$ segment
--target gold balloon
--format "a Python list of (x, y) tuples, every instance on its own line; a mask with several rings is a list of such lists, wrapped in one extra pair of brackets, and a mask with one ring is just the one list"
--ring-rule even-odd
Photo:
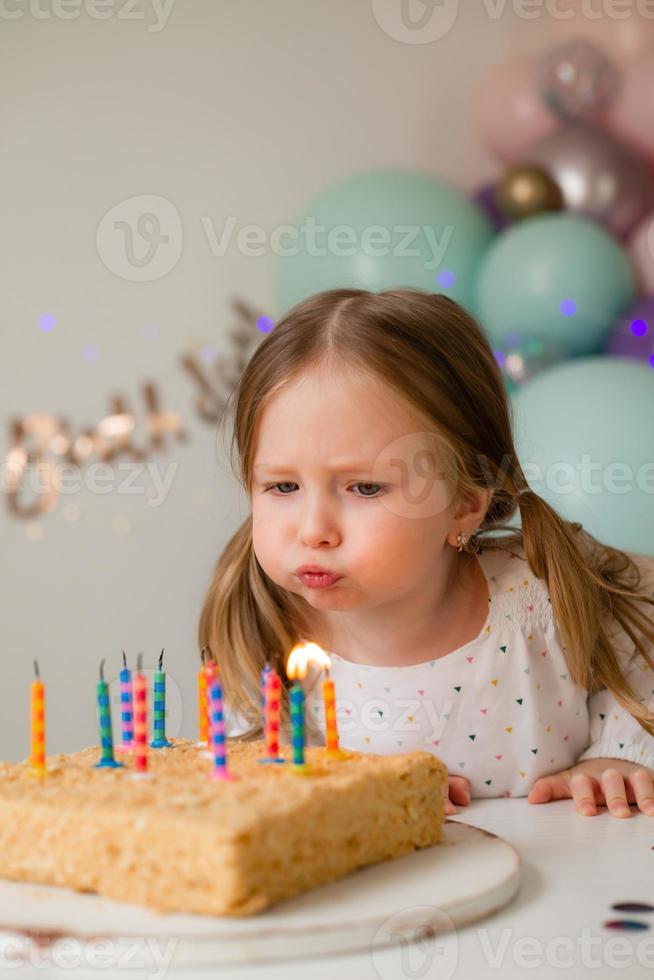
[(510, 168), (498, 184), (495, 193), (495, 197), (498, 208), (508, 217), (514, 220), (519, 220), (542, 212), (561, 210), (564, 206), (563, 194), (559, 186), (546, 170), (536, 165), (522, 164)]

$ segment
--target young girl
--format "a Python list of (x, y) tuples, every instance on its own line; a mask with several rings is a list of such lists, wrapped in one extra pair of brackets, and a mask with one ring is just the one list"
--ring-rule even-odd
[[(631, 816), (630, 803), (654, 815), (654, 661), (654, 559), (609, 548), (566, 519), (528, 487), (513, 443), (510, 404), (496, 360), (481, 328), (461, 306), (443, 295), (400, 288), (373, 293), (358, 289), (333, 289), (312, 296), (291, 309), (254, 352), (237, 386), (233, 437), (240, 453), (239, 477), (253, 508), (218, 560), (199, 623), (199, 643), (217, 653), (230, 712), (247, 727), (237, 738), (261, 737), (261, 670), (269, 661), (285, 683), (281, 727), (288, 738), (287, 656), (297, 643), (313, 641), (329, 654), (337, 698), (340, 743), (343, 747), (379, 753), (431, 750), (448, 766), (448, 814), (474, 797), (526, 796), (532, 804), (568, 797), (585, 816), (605, 804), (613, 816)], [(312, 669), (305, 681), (307, 744), (325, 744), (320, 671)], [(520, 509), (521, 530), (507, 523)]]

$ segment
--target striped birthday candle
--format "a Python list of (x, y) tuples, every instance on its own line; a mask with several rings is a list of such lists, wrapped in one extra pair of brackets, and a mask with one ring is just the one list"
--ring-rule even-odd
[(119, 673), (120, 681), (121, 721), (122, 729), (122, 743), (119, 747), (119, 751), (124, 752), (132, 752), (134, 744), (133, 699), (132, 681), (131, 672), (127, 666), (127, 661), (124, 649), (122, 653), (123, 659), (123, 668)]
[(151, 743), (151, 748), (173, 747), (173, 743), (168, 740), (165, 734), (166, 692), (166, 675), (163, 669), (163, 655), (164, 651), (162, 648), (158, 663), (158, 669), (155, 673), (154, 678), (153, 730), (154, 737)]
[(135, 776), (144, 776), (148, 770), (147, 710), (147, 678), (142, 672), (142, 663), (143, 655), (139, 652), (137, 660), (137, 671), (133, 679), (134, 707), (134, 748)]
[(109, 689), (104, 677), (103, 671), (105, 660), (100, 661), (100, 677), (97, 688), (98, 717), (100, 730), (101, 756), (100, 760), (96, 763), (96, 767), (106, 767), (115, 768), (122, 767), (123, 763), (116, 761), (114, 757), (112, 727), (110, 705)]
[(234, 780), (239, 778), (228, 770), (226, 752), (225, 728), (223, 710), (223, 697), (222, 686), (217, 668), (214, 672), (209, 692), (211, 727), (211, 742), (213, 758), (213, 766), (210, 778), (214, 780)]

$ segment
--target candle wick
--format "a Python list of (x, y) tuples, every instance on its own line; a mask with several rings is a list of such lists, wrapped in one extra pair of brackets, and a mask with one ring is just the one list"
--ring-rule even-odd
[(163, 648), (159, 657), (158, 668), (161, 673), (162, 667), (162, 665), (164, 650)]
[(104, 678), (103, 669), (105, 661), (105, 659), (102, 659), (100, 663), (100, 678), (103, 683), (104, 683)]
[(123, 664), (125, 669), (127, 669), (127, 661), (125, 652), (123, 649), (122, 653), (123, 659)]
[(37, 678), (41, 678), (40, 677), (38, 662), (35, 658), (34, 662), (34, 666), (35, 672)]
[(139, 653), (137, 657), (137, 671), (141, 673), (142, 667), (143, 654)]

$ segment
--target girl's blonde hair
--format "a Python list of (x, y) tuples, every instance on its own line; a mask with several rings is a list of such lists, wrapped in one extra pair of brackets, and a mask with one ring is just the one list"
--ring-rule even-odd
[[(571, 679), (591, 693), (605, 686), (648, 733), (654, 735), (653, 717), (626, 682), (611, 641), (611, 622), (623, 629), (650, 668), (654, 667), (642, 638), (654, 645), (654, 625), (641, 604), (654, 605), (654, 599), (638, 591), (641, 581), (638, 566), (627, 553), (599, 542), (578, 523), (566, 520), (541, 497), (529, 489), (514, 448), (510, 402), (499, 367), (483, 331), (472, 316), (447, 296), (404, 287), (377, 292), (342, 288), (317, 293), (293, 307), (257, 347), (233, 392), (235, 407), (231, 451), (237, 443), (239, 459), (238, 479), (251, 497), (255, 445), (261, 414), (270, 399), (284, 386), (325, 365), (354, 369), (383, 383), (406, 404), (453, 461), (457, 496), (483, 489), (492, 491), (485, 517), (466, 548), (471, 552), (524, 545), (525, 556), (535, 575), (545, 581), (561, 635)], [(265, 574), (253, 552), (251, 513), (229, 540), (217, 562), (199, 620), (199, 647), (209, 646), (219, 661), (228, 706), (239, 713), (251, 727), (238, 738), (261, 737), (261, 670), (268, 661), (283, 679), (281, 731), (288, 734), (288, 684), (284, 668), (292, 647), (310, 634), (305, 599), (281, 588)], [(506, 524), (520, 506), (522, 529)]]

